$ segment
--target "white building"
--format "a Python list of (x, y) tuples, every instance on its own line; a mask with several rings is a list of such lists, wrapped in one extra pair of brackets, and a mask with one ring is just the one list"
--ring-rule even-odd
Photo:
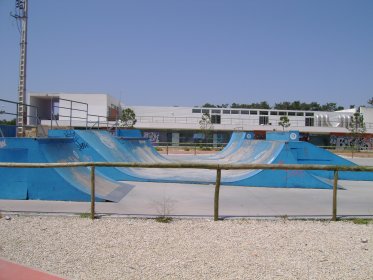
[[(213, 125), (213, 130), (219, 131), (224, 130), (266, 131), (283, 130), (279, 124), (281, 116), (287, 116), (290, 122), (291, 129), (295, 129), (302, 132), (313, 133), (328, 133), (332, 132), (341, 133), (349, 133), (347, 128), (352, 116), (357, 111), (354, 109), (334, 112), (312, 111), (280, 110), (252, 109), (214, 108), (190, 107), (165, 107), (143, 106), (129, 106), (135, 111), (137, 120), (136, 127), (142, 129), (155, 129), (159, 128), (166, 129), (200, 129), (199, 122), (204, 114), (209, 114)], [(370, 116), (371, 121), (368, 126), (373, 133), (373, 116), (369, 115), (368, 111), (373, 115), (373, 110), (364, 110), (364, 115)]]
[[(347, 137), (349, 132), (348, 125), (356, 109), (352, 109), (334, 112), (287, 110), (243, 109), (221, 108), (183, 107), (129, 106), (135, 112), (137, 121), (135, 127), (142, 130), (156, 142), (195, 142), (200, 136), (200, 121), (203, 114), (209, 114), (212, 124), (212, 138), (214, 143), (220, 143), (228, 141), (231, 132), (235, 130), (254, 131), (257, 138), (263, 138), (266, 131), (281, 131), (284, 129), (279, 124), (281, 116), (287, 116), (290, 122), (290, 129), (300, 131), (301, 135), (314, 137), (316, 144), (323, 145), (329, 145), (332, 137)], [(113, 127), (124, 105), (118, 100), (106, 94), (82, 94), (60, 93), (30, 93), (28, 103), (39, 108), (38, 115), (43, 125), (52, 127), (56, 126), (82, 128)], [(360, 107), (360, 111), (364, 118), (368, 134), (373, 134), (373, 108)], [(34, 118), (30, 118), (29, 123), (35, 122)]]
[[(34, 115), (37, 115), (40, 120), (42, 125), (78, 127), (90, 127), (107, 125), (108, 123), (115, 124), (123, 106), (117, 99), (109, 95), (101, 93), (78, 94), (70, 93), (35, 93), (31, 92), (28, 96), (28, 104), (34, 106), (38, 107), (38, 112), (33, 112)], [(29, 124), (33, 125), (37, 122), (37, 118), (29, 117)]]

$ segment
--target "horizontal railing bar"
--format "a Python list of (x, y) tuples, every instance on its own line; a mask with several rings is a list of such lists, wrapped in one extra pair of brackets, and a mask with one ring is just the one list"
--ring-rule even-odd
[[(10, 101), (11, 100), (0, 99), (1, 102), (9, 103), (14, 104), (21, 104), (20, 102)], [(25, 104), (24, 103), (21, 105), (29, 107), (38, 108), (37, 106)]]
[(58, 97), (52, 97), (52, 99), (55, 98), (57, 99), (71, 102), (76, 103), (87, 105), (88, 105), (88, 103), (76, 101), (75, 100), (71, 100)]
[(23, 163), (1, 162), (0, 167), (28, 168), (54, 168), (59, 167), (63, 168), (74, 167), (89, 167), (93, 166), (98, 167), (122, 167), (145, 168), (175, 168), (198, 169), (205, 169), (238, 170), (260, 169), (269, 170), (321, 170), (332, 171), (336, 170), (341, 171), (366, 171), (373, 172), (373, 166), (354, 166), (332, 165), (313, 165), (291, 164), (220, 164), (198, 163), (153, 163), (131, 162), (79, 162), (57, 163)]
[(54, 108), (63, 109), (67, 109), (73, 111), (87, 112), (87, 110), (81, 109), (72, 108), (68, 107), (58, 106), (54, 106)]

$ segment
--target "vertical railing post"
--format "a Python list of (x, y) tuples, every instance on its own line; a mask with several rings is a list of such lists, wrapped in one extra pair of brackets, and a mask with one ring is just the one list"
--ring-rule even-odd
[(86, 131), (88, 128), (88, 104), (86, 104)]
[(54, 128), (53, 127), (53, 119), (54, 111), (53, 100), (53, 96), (51, 99), (50, 110), (51, 108), (50, 115), (50, 121), (51, 119), (50, 125), (50, 129)]
[(70, 129), (72, 129), (72, 111), (73, 109), (72, 108), (73, 104), (72, 106), (72, 101), (70, 101)]
[(334, 170), (334, 175), (333, 192), (333, 204), (332, 217), (332, 221), (336, 221), (337, 219), (337, 197), (338, 179), (338, 170)]
[(90, 218), (93, 220), (95, 217), (95, 166), (91, 166), (90, 178), (91, 182), (91, 201)]
[(197, 153), (197, 146), (195, 142), (194, 147), (194, 155), (198, 154)]
[(168, 155), (169, 154), (169, 150), (168, 141), (166, 144), (166, 154)]
[(214, 200), (214, 221), (218, 221), (219, 217), (219, 195), (220, 191), (221, 175), (221, 170), (218, 166), (217, 170), (216, 181), (215, 189)]

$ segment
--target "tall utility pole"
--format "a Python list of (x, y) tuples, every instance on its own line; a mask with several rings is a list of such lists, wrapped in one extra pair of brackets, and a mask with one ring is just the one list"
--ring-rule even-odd
[(14, 15), (12, 15), (17, 21), (21, 37), (20, 40), (20, 59), (19, 74), (18, 97), (17, 120), (17, 137), (23, 137), (25, 133), (25, 126), (27, 123), (27, 107), (25, 103), (26, 99), (26, 65), (27, 43), (27, 11), (28, 5), (27, 0), (16, 0), (16, 10)]

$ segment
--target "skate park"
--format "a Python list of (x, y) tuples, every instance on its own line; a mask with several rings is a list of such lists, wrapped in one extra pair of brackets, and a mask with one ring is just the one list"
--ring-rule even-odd
[(22, 273), (26, 279), (43, 277), (42, 270), (58, 279), (367, 279), (373, 278), (373, 156), (373, 117), (371, 36), (373, 3), (322, 2), (200, 1), (146, 1), (82, 2), (10, 0), (1, 2), (0, 14), (2, 42), (0, 112), (0, 231), (3, 241), (0, 247), (0, 276), (11, 279)]
[[(87, 162), (123, 162), (161, 164), (185, 163), (230, 164), (311, 164), (345, 166), (372, 165), (372, 159), (354, 159), (355, 163), (309, 143), (298, 141), (298, 131), (267, 133), (267, 140), (252, 140), (252, 132), (233, 132), (230, 141), (221, 151), (206, 155), (163, 155), (158, 153), (148, 139), (135, 137), (117, 137), (105, 131), (73, 130), (49, 130), (49, 138), (5, 138), (0, 150), (2, 162), (46, 163)], [(154, 216), (163, 215), (201, 217), (212, 215), (216, 174), (216, 170), (197, 169), (97, 167), (95, 181), (96, 214), (105, 215)], [(331, 213), (331, 203), (333, 195), (333, 172), (318, 170), (221, 170), (220, 215), (226, 217), (273, 217), (278, 216), (329, 217)], [(2, 168), (1, 199), (1, 212), (9, 212), (68, 213), (72, 214), (88, 212), (90, 197), (90, 167), (74, 167), (70, 168), (39, 168), (28, 169)], [(373, 216), (373, 208), (371, 204), (373, 197), (372, 172), (352, 172), (340, 171), (338, 183), (338, 214), (344, 216)]]

